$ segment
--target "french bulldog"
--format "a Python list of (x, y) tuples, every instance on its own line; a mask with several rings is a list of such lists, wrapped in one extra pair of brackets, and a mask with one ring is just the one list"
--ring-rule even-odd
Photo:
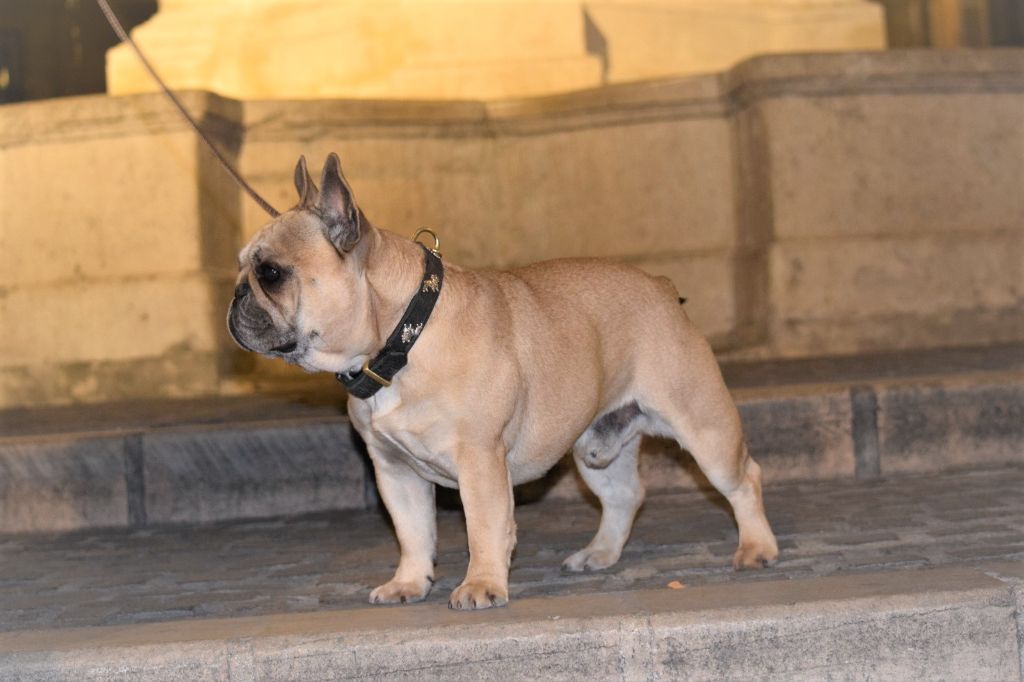
[[(369, 593), (373, 604), (423, 601), (433, 586), (436, 542), (435, 485), (458, 489), (464, 509), (470, 556), (466, 578), (450, 595), (449, 608), (478, 609), (507, 604), (510, 560), (516, 540), (512, 487), (543, 476), (570, 450), (582, 478), (602, 504), (599, 529), (589, 544), (563, 561), (567, 571), (600, 570), (618, 561), (645, 493), (638, 471), (638, 452), (642, 434), (673, 438), (691, 454), (709, 481), (731, 504), (739, 532), (734, 568), (758, 568), (775, 562), (779, 550), (763, 508), (760, 466), (749, 456), (737, 411), (709, 345), (688, 318), (670, 281), (625, 265), (595, 260), (553, 260), (507, 271), (469, 270), (447, 262), (427, 278), (432, 255), (416, 242), (374, 227), (361, 211), (333, 153), (326, 160), (318, 189), (301, 158), (294, 171), (299, 204), (262, 228), (240, 252), (237, 284), (228, 315), (229, 331), (241, 348), (317, 371), (336, 372), (342, 380), (370, 382), (372, 395), (348, 395), (348, 416), (368, 447), (380, 495), (391, 517), (401, 550), (395, 577)], [(371, 369), (379, 358), (392, 352), (397, 344), (402, 366), (389, 378)], [(420, 317), (399, 326), (418, 305)], [(421, 297), (430, 296), (425, 317)]]

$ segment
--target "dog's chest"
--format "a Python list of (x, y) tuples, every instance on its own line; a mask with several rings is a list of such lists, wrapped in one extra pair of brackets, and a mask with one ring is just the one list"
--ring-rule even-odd
[(428, 419), (403, 406), (398, 398), (390, 396), (388, 392), (382, 391), (364, 404), (358, 412), (353, 414), (354, 422), (368, 444), (375, 443), (380, 451), (372, 454), (376, 456), (398, 456), (425, 479), (445, 485), (454, 485), (457, 480), (457, 470), (450, 454), (451, 444), (445, 434), (437, 429), (438, 420)]

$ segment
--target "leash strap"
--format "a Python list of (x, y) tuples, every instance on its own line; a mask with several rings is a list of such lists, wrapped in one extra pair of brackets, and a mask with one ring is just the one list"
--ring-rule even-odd
[(391, 385), (391, 380), (408, 362), (408, 354), (427, 323), (440, 294), (444, 277), (444, 269), (440, 258), (421, 244), (425, 255), (425, 272), (419, 288), (396, 327), (388, 338), (383, 349), (353, 374), (336, 373), (337, 380), (343, 384), (350, 395), (362, 399), (369, 398), (382, 388)]
[(224, 169), (234, 180), (259, 206), (273, 218), (277, 218), (281, 214), (269, 204), (263, 197), (256, 192), (222, 154), (199, 126), (174, 93), (170, 90), (144, 55), (141, 50), (123, 27), (106, 0), (96, 0), (96, 1), (111, 27), (122, 42), (128, 44), (134, 52), (145, 69), (177, 109), (210, 150)]

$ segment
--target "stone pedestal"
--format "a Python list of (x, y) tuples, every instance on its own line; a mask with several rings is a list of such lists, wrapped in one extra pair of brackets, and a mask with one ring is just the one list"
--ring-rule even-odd
[[(770, 52), (860, 50), (885, 47), (882, 7), (864, 0), (566, 0), (377, 0), (372, 2), (313, 0), (162, 0), (160, 12), (132, 33), (169, 84), (176, 89), (201, 89), (244, 99), (289, 98), (490, 99), (541, 95), (652, 77), (720, 71), (751, 55)], [(155, 87), (128, 49), (121, 45), (108, 52), (108, 92), (116, 94), (150, 91)]]

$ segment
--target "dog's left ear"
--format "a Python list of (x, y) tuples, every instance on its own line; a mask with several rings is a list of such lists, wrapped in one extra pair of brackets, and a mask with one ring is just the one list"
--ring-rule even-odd
[(350, 251), (358, 244), (363, 232), (360, 217), (360, 213), (355, 203), (353, 194), (341, 171), (339, 158), (333, 151), (327, 158), (322, 173), (320, 193), (317, 207), (324, 222), (328, 237), (339, 252), (346, 253)]
[(319, 200), (319, 191), (312, 179), (308, 171), (304, 155), (299, 158), (294, 174), (294, 183), (300, 199), (298, 207), (304, 209), (310, 209), (315, 208)]

